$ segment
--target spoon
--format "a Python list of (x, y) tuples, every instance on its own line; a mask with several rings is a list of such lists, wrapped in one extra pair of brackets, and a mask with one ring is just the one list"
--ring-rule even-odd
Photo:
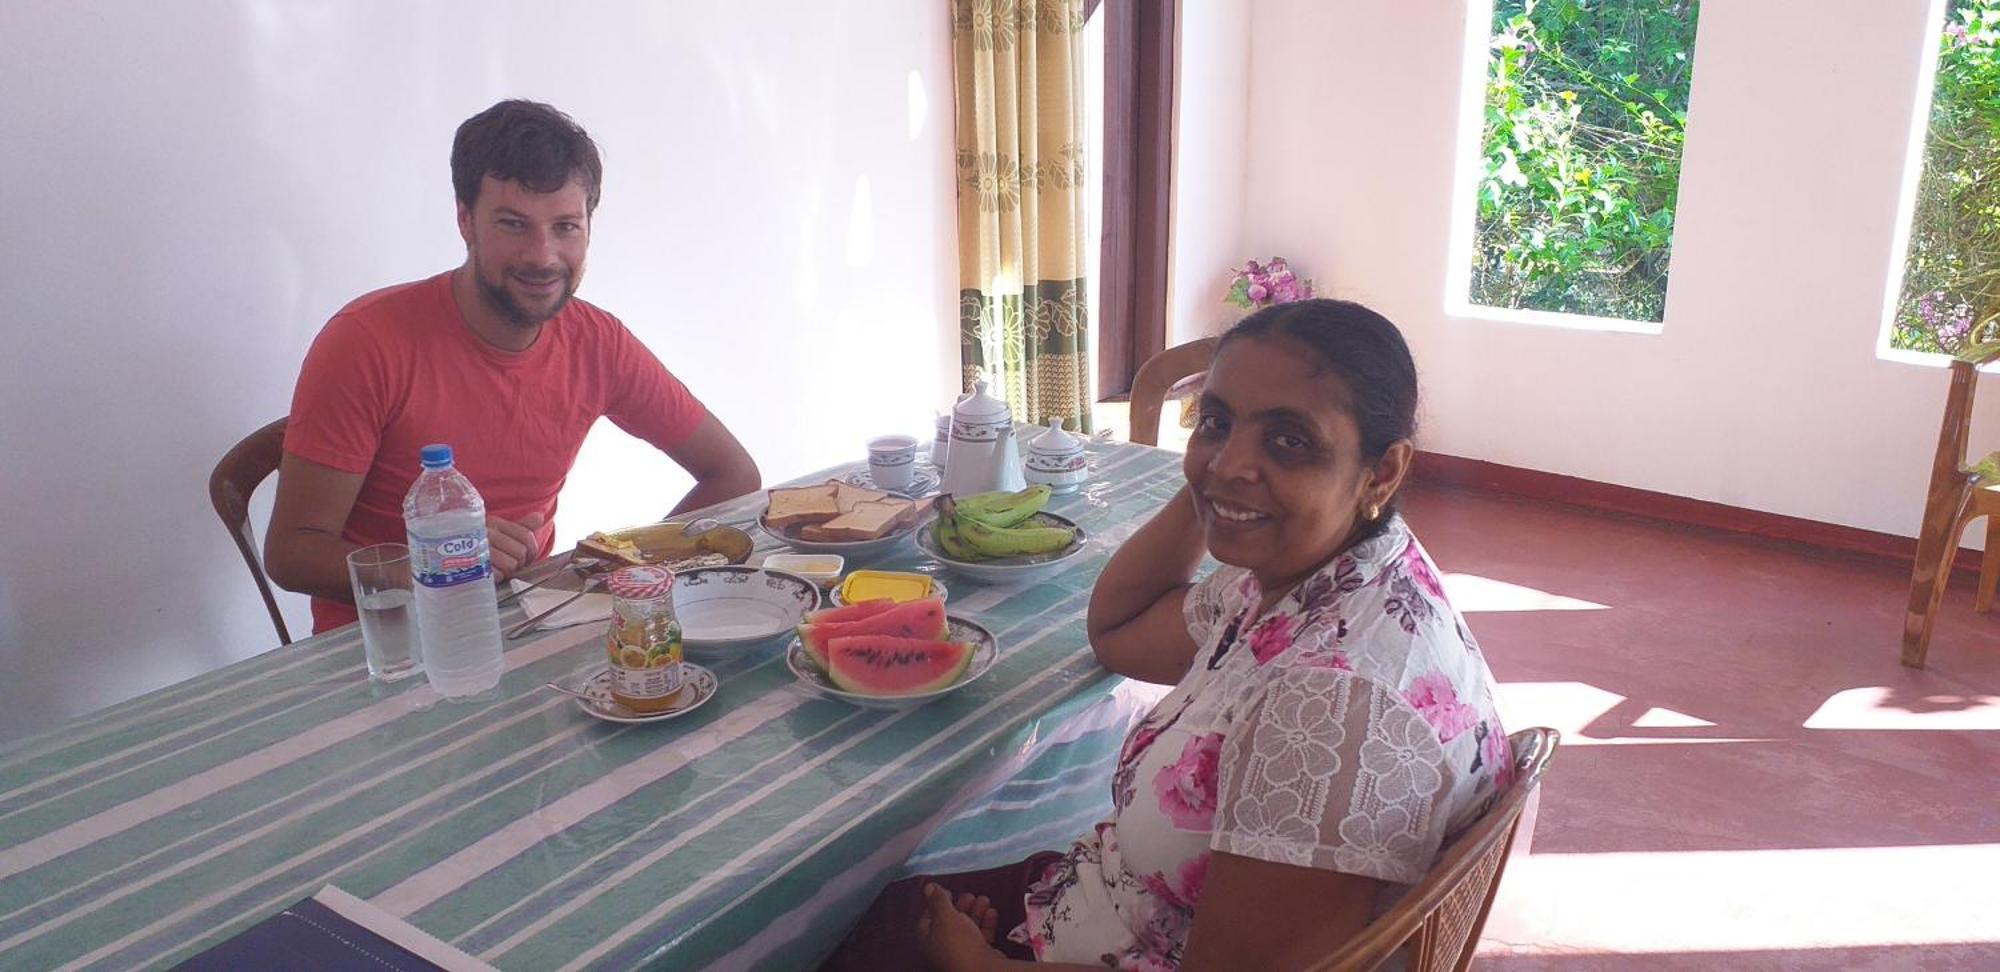
[(721, 526), (719, 520), (711, 517), (704, 517), (692, 521), (684, 525), (681, 532), (683, 537), (693, 537), (717, 529)]
[(583, 700), (590, 706), (613, 716), (623, 718), (637, 718), (639, 713), (625, 705), (612, 699), (607, 699), (563, 686), (555, 682), (547, 682), (546, 687), (559, 693)]

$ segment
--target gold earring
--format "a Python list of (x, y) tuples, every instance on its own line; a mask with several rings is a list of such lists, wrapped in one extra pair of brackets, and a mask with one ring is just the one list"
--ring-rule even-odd
[(1371, 521), (1379, 519), (1381, 515), (1381, 508), (1379, 504), (1371, 503), (1366, 510), (1367, 519)]

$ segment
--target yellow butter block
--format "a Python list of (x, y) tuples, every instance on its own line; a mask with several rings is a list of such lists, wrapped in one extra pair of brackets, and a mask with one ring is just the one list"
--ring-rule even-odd
[(922, 573), (869, 570), (856, 570), (848, 575), (841, 589), (842, 602), (850, 604), (885, 598), (901, 603), (931, 596), (933, 587), (931, 576)]

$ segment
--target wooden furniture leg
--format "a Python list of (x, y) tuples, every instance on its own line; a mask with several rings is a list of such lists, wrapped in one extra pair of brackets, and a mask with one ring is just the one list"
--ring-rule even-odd
[(1913, 569), (1910, 597), (1906, 614), (1901, 659), (1903, 666), (1923, 668), (1937, 613), (1949, 579), (1949, 571), (1964, 524), (1963, 517), (1971, 489), (1969, 481), (1961, 479), (1940, 484), (1928, 501)]

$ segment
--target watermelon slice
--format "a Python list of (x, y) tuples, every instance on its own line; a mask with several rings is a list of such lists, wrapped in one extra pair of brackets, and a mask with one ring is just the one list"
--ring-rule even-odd
[(860, 635), (834, 638), (828, 643), (828, 674), (835, 685), (846, 692), (877, 697), (896, 697), (926, 694), (952, 686), (962, 677), (976, 652), (972, 644), (882, 635)]
[(867, 635), (878, 635), (936, 641), (944, 637), (947, 623), (943, 599), (932, 597), (895, 605), (855, 621), (802, 624), (798, 629), (801, 642), (807, 655), (824, 671), (828, 668), (827, 646), (833, 638)]
[(894, 607), (897, 602), (888, 598), (880, 598), (809, 612), (803, 617), (806, 624), (832, 623), (844, 623), (868, 618)]

